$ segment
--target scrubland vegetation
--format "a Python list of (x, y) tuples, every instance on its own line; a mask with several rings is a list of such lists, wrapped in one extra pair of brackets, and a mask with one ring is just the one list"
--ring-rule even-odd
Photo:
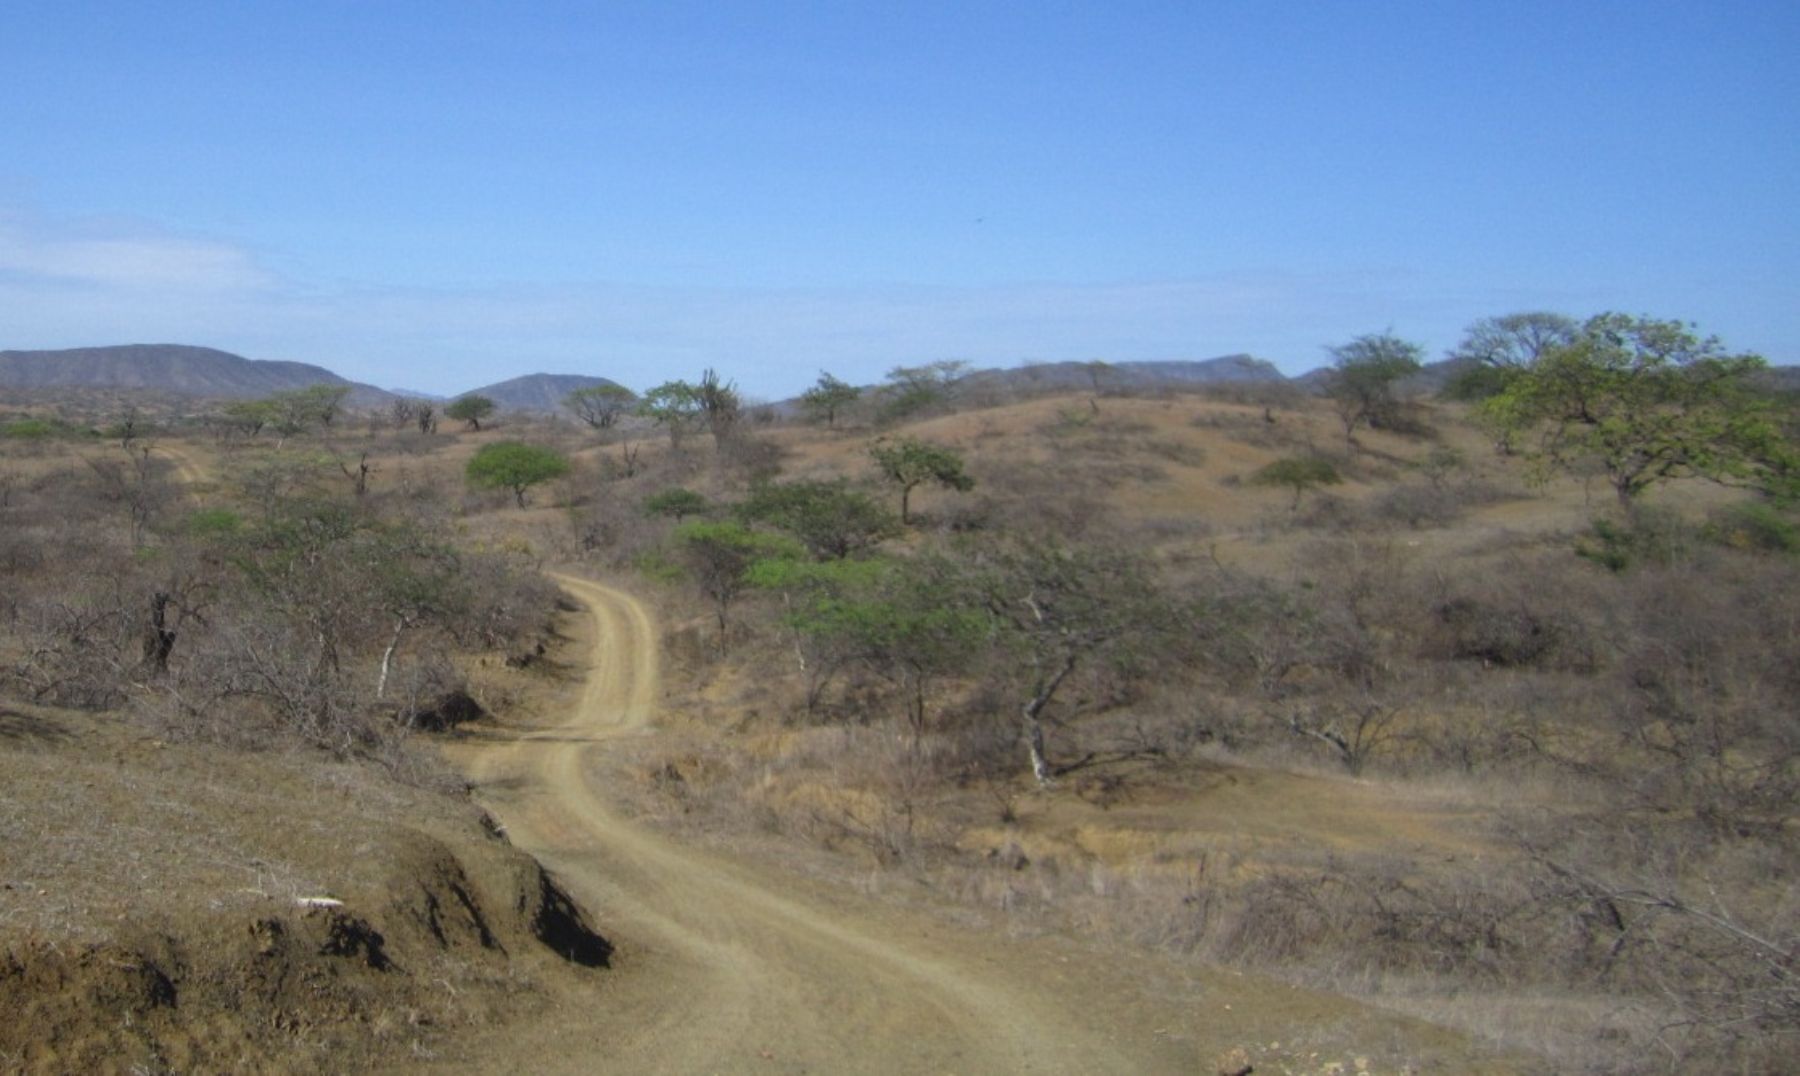
[(7, 419), (0, 500), (0, 678), (13, 696), (60, 706), (125, 710), (169, 735), (247, 746), (293, 741), (430, 780), (407, 739), (484, 701), (479, 662), (540, 658), (556, 594), (536, 571), (552, 563), (612, 577), (658, 601), (673, 686), (663, 736), (638, 748), (627, 794), (645, 816), (718, 840), (744, 834), (817, 851), (860, 884), (918, 885), (1006, 912), (1022, 930), (1054, 925), (1278, 974), (1462, 1027), (1565, 1071), (1774, 1071), (1795, 1051), (1799, 1018), (1795, 802), (1800, 790), (1800, 540), (1792, 512), (1799, 408), (1749, 379), (1758, 363), (1668, 322), (1527, 315), (1472, 327), (1460, 375), (1436, 398), (1407, 390), (1418, 350), (1388, 334), (1346, 344), (1321, 399), (1280, 383), (1134, 397), (1107, 390), (1101, 363), (1088, 393), (1030, 399), (962, 395), (959, 363), (900, 369), (873, 391), (824, 375), (793, 412), (747, 405), (716, 371), (642, 394), (576, 393), (566, 422), (481, 411), (462, 433), (438, 433), (430, 404), (350, 417), (311, 399), (91, 437), (47, 414)]
[[(571, 511), (586, 562), (662, 584), (697, 726), (686, 748), (642, 761), (645, 807), (706, 831), (751, 826), (1016, 914), (1286, 975), (1457, 1024), (1511, 1046), (1544, 1050), (1557, 1068), (1629, 1071), (1701, 1064), (1778, 1068), (1800, 1016), (1794, 973), (1794, 797), (1799, 788), (1800, 599), (1788, 501), (1794, 403), (1742, 385), (1753, 364), (1665, 323), (1612, 319), (1511, 323), (1514, 333), (1556, 330), (1564, 350), (1470, 362), (1461, 380), (1488, 380), (1473, 406), (1404, 392), (1417, 360), (1392, 340), (1367, 337), (1339, 358), (1360, 380), (1331, 382), (1322, 402), (1274, 385), (1174, 396), (958, 401), (954, 381), (897, 373), (888, 392), (858, 399), (827, 374), (804, 402), (813, 430), (744, 430), (709, 453), (662, 456)], [(961, 478), (914, 501), (889, 462), (898, 443), (933, 446)], [(779, 474), (746, 474), (735, 453), (780, 460)], [(1510, 326), (1482, 323), (1468, 347), (1493, 346)], [(711, 614), (708, 630), (681, 628), (683, 606)]]

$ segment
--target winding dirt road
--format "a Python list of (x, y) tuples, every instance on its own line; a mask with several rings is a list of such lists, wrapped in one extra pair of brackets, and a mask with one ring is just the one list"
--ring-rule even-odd
[(1019, 940), (953, 925), (943, 915), (907, 910), (800, 880), (777, 866), (684, 846), (621, 817), (596, 786), (591, 764), (610, 740), (648, 734), (659, 696), (657, 633), (646, 610), (626, 593), (573, 577), (557, 579), (594, 617), (596, 640), (581, 702), (565, 722), (480, 746), (462, 760), (515, 843), (547, 863), (619, 947), (619, 963), (586, 1012), (559, 1013), (533, 1034), (528, 1057), (500, 1042), (458, 1065), (493, 1070), (658, 1073), (750, 1072), (1127, 1073), (1204, 1071), (1222, 1044), (1266, 1028), (1233, 1027), (1247, 1009), (1280, 996), (1283, 1027), (1299, 1020), (1343, 1027), (1351, 1007), (1340, 1001), (1232, 979), (1239, 1016), (1222, 997), (1138, 956), (1120, 964), (1058, 939)]
[(203, 485), (208, 480), (205, 472), (190, 454), (183, 450), (164, 443), (159, 443), (151, 447), (150, 451), (169, 460), (175, 469), (178, 479), (190, 489)]

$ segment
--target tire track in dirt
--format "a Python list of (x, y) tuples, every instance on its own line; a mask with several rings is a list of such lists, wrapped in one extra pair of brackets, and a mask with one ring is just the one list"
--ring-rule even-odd
[(775, 869), (681, 845), (618, 816), (592, 784), (584, 763), (610, 740), (646, 733), (658, 695), (657, 635), (648, 613), (630, 595), (590, 582), (559, 575), (557, 581), (588, 608), (598, 630), (584, 693), (568, 721), (483, 750), (469, 766), (515, 843), (549, 864), (601, 923), (653, 971), (634, 977), (621, 1004), (629, 1013), (598, 1016), (591, 1056), (563, 1058), (570, 1070), (651, 1072), (758, 1071), (1007, 1072), (1137, 1072), (1170, 1070), (1177, 1062), (1164, 1041), (1131, 1052), (1072, 995), (1067, 965), (1053, 984), (1038, 981), (1043, 971), (1009, 943), (867, 902), (848, 902), (800, 888)]
[(204, 485), (208, 480), (204, 471), (186, 451), (166, 444), (157, 444), (150, 447), (148, 451), (165, 458), (171, 462), (181, 483), (189, 488)]

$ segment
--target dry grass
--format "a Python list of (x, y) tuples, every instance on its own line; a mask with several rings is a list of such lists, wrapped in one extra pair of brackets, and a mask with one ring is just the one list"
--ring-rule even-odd
[[(922, 516), (946, 528), (1046, 534), (1144, 549), (1187, 584), (1234, 572), (1295, 595), (1343, 620), (1318, 646), (1359, 648), (1394, 716), (1362, 777), (1350, 777), (1318, 741), (1293, 735), (1285, 716), (1297, 704), (1333, 706), (1344, 692), (1333, 666), (1305, 657), (1264, 695), (1205, 653), (1191, 669), (1166, 671), (1169, 686), (1092, 713), (1058, 732), (1063, 759), (1090, 759), (1045, 792), (1029, 786), (1011, 730), (979, 683), (945, 684), (934, 729), (915, 749), (879, 682), (845, 683), (825, 725), (798, 705), (798, 680), (768, 608), (743, 610), (746, 627), (722, 656), (698, 634), (685, 646), (668, 719), (681, 748), (635, 760), (640, 809), (691, 834), (738, 833), (788, 848), (831, 851), (813, 867), (867, 887), (870, 869), (913, 878), (1030, 931), (1056, 924), (1203, 959), (1231, 961), (1447, 1022), (1507, 1047), (1528, 1046), (1565, 1071), (1633, 1071), (1693, 1055), (1756, 1069), (1769, 1043), (1681, 1022), (1692, 1016), (1652, 984), (1711, 942), (1646, 919), (1646, 944), (1608, 978), (1597, 978), (1584, 896), (1557, 885), (1532, 841), (1585, 832), (1584, 863), (1630, 866), (1639, 821), (1665, 849), (1691, 841), (1682, 816), (1630, 816), (1648, 791), (1632, 782), (1662, 765), (1599, 700), (1648, 615), (1631, 588), (1572, 556), (1573, 537), (1607, 504), (1577, 479), (1537, 487), (1452, 408), (1434, 414), (1435, 441), (1361, 433), (1362, 451), (1348, 455), (1330, 412), (1312, 401), (1272, 409), (1183, 397), (1171, 400), (1049, 398), (924, 419), (905, 432), (958, 448), (979, 483), (973, 495), (921, 495)], [(1732, 909), (1761, 925), (1781, 922), (1780, 887), (1755, 881), (1750, 860), (1786, 879), (1797, 864), (1790, 844), (1753, 855), (1690, 856), (1678, 887), (1725, 879)], [(1335, 454), (1350, 479), (1330, 504), (1293, 513), (1288, 493), (1245, 488), (1242, 477), (1295, 450)], [(865, 475), (862, 435), (777, 429), (792, 475)], [(1696, 517), (1721, 502), (1713, 489), (1670, 487), (1654, 500)], [(1788, 586), (1746, 560), (1744, 573), (1710, 576), (1747, 594), (1775, 595)], [(701, 611), (677, 586), (664, 593), (674, 623)], [(1760, 631), (1747, 619), (1730, 645), (1753, 652)], [(1678, 570), (1719, 572), (1709, 560)]]
[[(1724, 952), (1673, 919), (1646, 917), (1616, 938), (1593, 920), (1597, 900), (1544, 865), (1572, 857), (1620, 884), (1643, 862), (1667, 868), (1650, 882), (1689, 894), (1712, 884), (1734, 916), (1788, 938), (1795, 867), (1791, 808), (1772, 836), (1707, 831), (1689, 793), (1704, 772), (1672, 766), (1625, 698), (1645, 706), (1649, 644), (1680, 648), (1656, 627), (1657, 609), (1679, 609), (1736, 653), (1776, 655), (1673, 684), (1686, 700), (1764, 700), (1800, 687), (1781, 667), (1793, 626), (1770, 610), (1792, 591), (1792, 570), (1728, 552), (1663, 570), (1706, 582), (1655, 589), (1653, 573), (1614, 578), (1574, 558), (1569, 547), (1610, 496), (1573, 479), (1535, 487), (1452, 407), (1434, 412), (1432, 442), (1365, 431), (1354, 454), (1320, 402), (1241, 403), (1184, 396), (1169, 399), (1049, 398), (931, 417), (904, 431), (961, 450), (978, 485), (970, 495), (921, 489), (913, 502), (926, 524), (896, 546), (930, 545), (935, 530), (1046, 534), (1142, 550), (1180, 587), (1261, 585), (1296, 601), (1316, 630), (1297, 661), (1271, 649), (1234, 666), (1227, 651), (1247, 637), (1299, 622), (1256, 613), (1151, 675), (1157, 685), (1111, 696), (1097, 684), (1056, 731), (1059, 757), (1077, 765), (1046, 791), (1030, 785), (1006, 712), (980, 677), (943, 684), (929, 732), (917, 745), (897, 722), (892, 690), (870, 675), (848, 675), (822, 714), (808, 714), (775, 600), (748, 599), (722, 652), (690, 587), (635, 576), (630, 585), (662, 605), (670, 693), (659, 740), (622, 745), (612, 780), (643, 815), (697, 839), (760, 846), (818, 874), (900, 899), (949, 895), (1021, 932), (1067, 927), (1203, 961), (1226, 961), (1340, 991), (1536, 1052), (1560, 1072), (1671, 1068), (1683, 1053), (1752, 1071), (1778, 1055), (1760, 1033), (1736, 1043), (1692, 1027), (1655, 978)], [(382, 464), (378, 495), (437, 512), (460, 544), (508, 551), (526, 565), (569, 561), (626, 573), (654, 563), (669, 528), (638, 509), (647, 494), (680, 483), (726, 503), (745, 493), (748, 471), (697, 437), (683, 453), (646, 438), (633, 476), (620, 472), (619, 449), (571, 428), (513, 426), (488, 433), (368, 437)], [(70, 772), (146, 809), (97, 851), (35, 852), (26, 878), (78, 877), (144, 841), (141, 872), (167, 868), (212, 890), (341, 884), (325, 865), (393, 850), (346, 843), (331, 825), (259, 854), (256, 835), (225, 826), (186, 853), (157, 844), (154, 832), (196, 824), (174, 792), (177, 768), (115, 772), (91, 756)], [(461, 466), (482, 441), (526, 434), (572, 451), (578, 468), (524, 511), (462, 489)], [(756, 432), (786, 477), (871, 479), (865, 430), (834, 432), (779, 424)], [(1300, 716), (1340, 715), (1347, 701), (1377, 701), (1394, 715), (1359, 776), (1348, 775), (1321, 739), (1294, 734)], [(1272, 460), (1301, 451), (1334, 455), (1349, 480), (1326, 500), (1249, 487), (1242, 480)], [(263, 799), (196, 755), (195, 811), (256, 818), (300, 785), (277, 780)], [(116, 913), (100, 883), (93, 892), (12, 905), (13, 922), (67, 923)], [(1696, 518), (1730, 496), (1710, 488), (1672, 487), (1652, 499)], [(294, 771), (329, 806), (362, 796), (351, 778), (327, 779), (308, 762)], [(80, 825), (79, 808), (3, 818), (42, 837)], [(223, 477), (242, 448), (196, 446), (201, 466)], [(411, 817), (424, 793), (389, 791), (394, 817)], [(1453, 473), (1427, 471), (1438, 448), (1461, 453)], [(185, 758), (186, 748), (133, 748), (147, 758)], [(1720, 607), (1763, 611), (1733, 621)]]

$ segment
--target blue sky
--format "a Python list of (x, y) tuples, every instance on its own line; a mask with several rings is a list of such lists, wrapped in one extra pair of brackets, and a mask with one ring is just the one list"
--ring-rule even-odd
[(1800, 359), (1800, 6), (1790, 3), (1275, 3), (905, 4), (95, 3), (10, 0), (0, 23), (0, 349), (173, 341), (322, 364), (362, 381), (448, 392), (535, 370), (605, 374), (638, 388), (713, 365), (758, 396), (791, 394), (826, 369), (855, 381), (877, 381), (890, 366), (958, 357), (984, 366), (1043, 360), (1193, 358), (1249, 351), (1295, 374), (1324, 362), (1324, 346), (1388, 327), (1441, 353), (1474, 318), (1528, 308), (1681, 317), (1780, 363)]

